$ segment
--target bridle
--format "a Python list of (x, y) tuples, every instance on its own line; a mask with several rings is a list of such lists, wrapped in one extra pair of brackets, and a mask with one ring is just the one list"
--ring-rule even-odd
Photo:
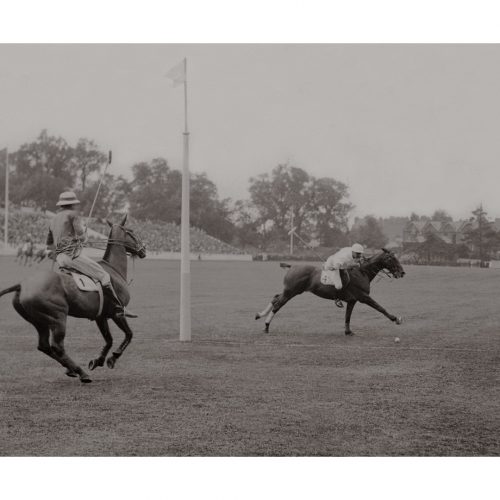
[(391, 280), (396, 279), (395, 271), (386, 268), (389, 259), (393, 260), (395, 257), (393, 253), (388, 251), (384, 251), (383, 254), (379, 254), (375, 255), (371, 258), (365, 259), (362, 265), (377, 264), (378, 270), (373, 270), (374, 274), (374, 278), (380, 275), (379, 280), (385, 276)]
[[(133, 231), (120, 225), (116, 225), (121, 229), (133, 240), (136, 246), (133, 249), (125, 240), (113, 238), (102, 239), (104, 240), (87, 241), (86, 244), (94, 248), (105, 250), (108, 245), (112, 245), (121, 246), (125, 248), (126, 253), (132, 257), (132, 278), (126, 283), (129, 287), (134, 280), (135, 272), (135, 260), (136, 256), (146, 251), (146, 247), (145, 245)], [(109, 267), (112, 267), (108, 262)], [(120, 273), (115, 269), (116, 272)]]
[(104, 250), (108, 244), (119, 246), (123, 246), (127, 252), (133, 257), (141, 253), (146, 251), (146, 247), (144, 243), (140, 240), (138, 236), (134, 234), (132, 230), (120, 225), (116, 225), (121, 229), (133, 240), (136, 245), (135, 248), (131, 247), (127, 242), (121, 239), (111, 238), (104, 239), (100, 240), (88, 240), (85, 245), (95, 248)]

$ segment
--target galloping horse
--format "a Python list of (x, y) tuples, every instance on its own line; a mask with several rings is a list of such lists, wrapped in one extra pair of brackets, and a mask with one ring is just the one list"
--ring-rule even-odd
[[(0, 292), (0, 296), (14, 291), (13, 305), (18, 313), (35, 327), (39, 336), (38, 349), (57, 361), (67, 369), (66, 374), (72, 377), (79, 376), (81, 382), (91, 382), (89, 375), (69, 357), (64, 348), (67, 317), (87, 318), (96, 322), (105, 341), (105, 345), (97, 358), (90, 361), (89, 366), (91, 370), (104, 364), (105, 359), (109, 368), (113, 368), (117, 360), (131, 341), (133, 333), (124, 317), (115, 317), (112, 303), (105, 294), (102, 313), (98, 316), (99, 306), (99, 292), (84, 292), (79, 289), (71, 275), (46, 270), (33, 275), (22, 282)], [(125, 215), (120, 224), (109, 224), (111, 228), (104, 256), (100, 263), (110, 275), (115, 290), (122, 304), (126, 306), (130, 299), (127, 282), (127, 252), (133, 256), (146, 257), (145, 247), (132, 230), (125, 227), (127, 215)], [(108, 318), (112, 319), (125, 334), (125, 339), (116, 351), (106, 360), (107, 355), (112, 345), (112, 339), (108, 324)]]
[(52, 250), (48, 250), (44, 247), (42, 247), (35, 251), (34, 255), (33, 260), (36, 263), (40, 263), (46, 259), (44, 258), (48, 258), (51, 259), (53, 256), (53, 252)]
[(269, 326), (275, 314), (293, 297), (304, 292), (310, 292), (322, 298), (333, 300), (339, 298), (347, 303), (345, 318), (345, 335), (354, 335), (350, 327), (350, 318), (356, 302), (361, 302), (375, 309), (397, 324), (401, 324), (402, 318), (391, 314), (370, 297), (370, 283), (380, 271), (385, 270), (395, 278), (402, 278), (405, 274), (403, 268), (394, 254), (385, 248), (381, 252), (366, 260), (359, 268), (355, 268), (347, 272), (348, 283), (339, 292), (333, 285), (325, 285), (321, 283), (321, 269), (311, 265), (303, 265), (291, 266), (287, 264), (281, 264), (281, 267), (290, 267), (284, 279), (284, 289), (282, 293), (274, 296), (270, 304), (261, 312), (256, 314), (255, 320), (267, 315), (265, 322), (265, 333), (269, 333)]

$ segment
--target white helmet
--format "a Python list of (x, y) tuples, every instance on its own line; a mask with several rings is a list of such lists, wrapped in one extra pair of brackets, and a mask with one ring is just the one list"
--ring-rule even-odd
[(364, 253), (364, 249), (362, 245), (358, 243), (356, 243), (352, 245), (352, 251), (356, 253), (360, 253), (362, 254)]

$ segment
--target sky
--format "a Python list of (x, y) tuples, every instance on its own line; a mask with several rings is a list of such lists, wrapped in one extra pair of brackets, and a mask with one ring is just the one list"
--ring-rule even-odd
[(343, 45), (339, 44), (241, 45), (177, 45), (173, 44), (107, 45), (4, 45), (0, 45), (0, 146), (14, 150), (22, 143), (34, 140), (43, 128), (74, 143), (81, 137), (93, 139), (104, 150), (114, 151), (110, 173), (130, 176), (130, 167), (137, 162), (164, 156), (173, 168), (182, 168), (183, 87), (173, 88), (164, 74), (186, 56), (188, 61), (190, 165), (193, 172), (205, 172), (218, 185), (220, 197), (248, 198), (249, 178), (269, 171), (281, 162), (300, 167), (317, 177), (332, 177), (347, 184), (354, 209), (352, 216), (405, 216), (413, 212), (430, 215), (436, 208), (448, 211), (455, 218), (466, 218), (481, 202), (491, 217), (500, 217), (500, 45)]

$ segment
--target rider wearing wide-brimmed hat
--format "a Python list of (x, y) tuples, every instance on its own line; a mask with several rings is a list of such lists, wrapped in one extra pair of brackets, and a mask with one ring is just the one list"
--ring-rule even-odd
[[(82, 253), (87, 237), (87, 230), (82, 223), (79, 211), (80, 202), (72, 191), (65, 191), (59, 196), (59, 200), (56, 205), (61, 208), (51, 221), (46, 243), (49, 250), (54, 250), (57, 263), (62, 267), (69, 267), (100, 282), (103, 288), (113, 299), (116, 316), (123, 317), (126, 312), (112, 285), (109, 273), (104, 270), (99, 264)], [(136, 317), (132, 314), (127, 312), (128, 316)]]
[[(342, 290), (342, 282), (340, 274), (340, 269), (347, 269), (359, 266), (364, 250), (363, 246), (359, 243), (355, 243), (350, 247), (344, 247), (328, 258), (324, 265), (324, 269), (328, 271), (332, 271), (333, 284), (337, 290)], [(342, 301), (336, 298), (335, 302), (338, 307), (343, 307)]]

